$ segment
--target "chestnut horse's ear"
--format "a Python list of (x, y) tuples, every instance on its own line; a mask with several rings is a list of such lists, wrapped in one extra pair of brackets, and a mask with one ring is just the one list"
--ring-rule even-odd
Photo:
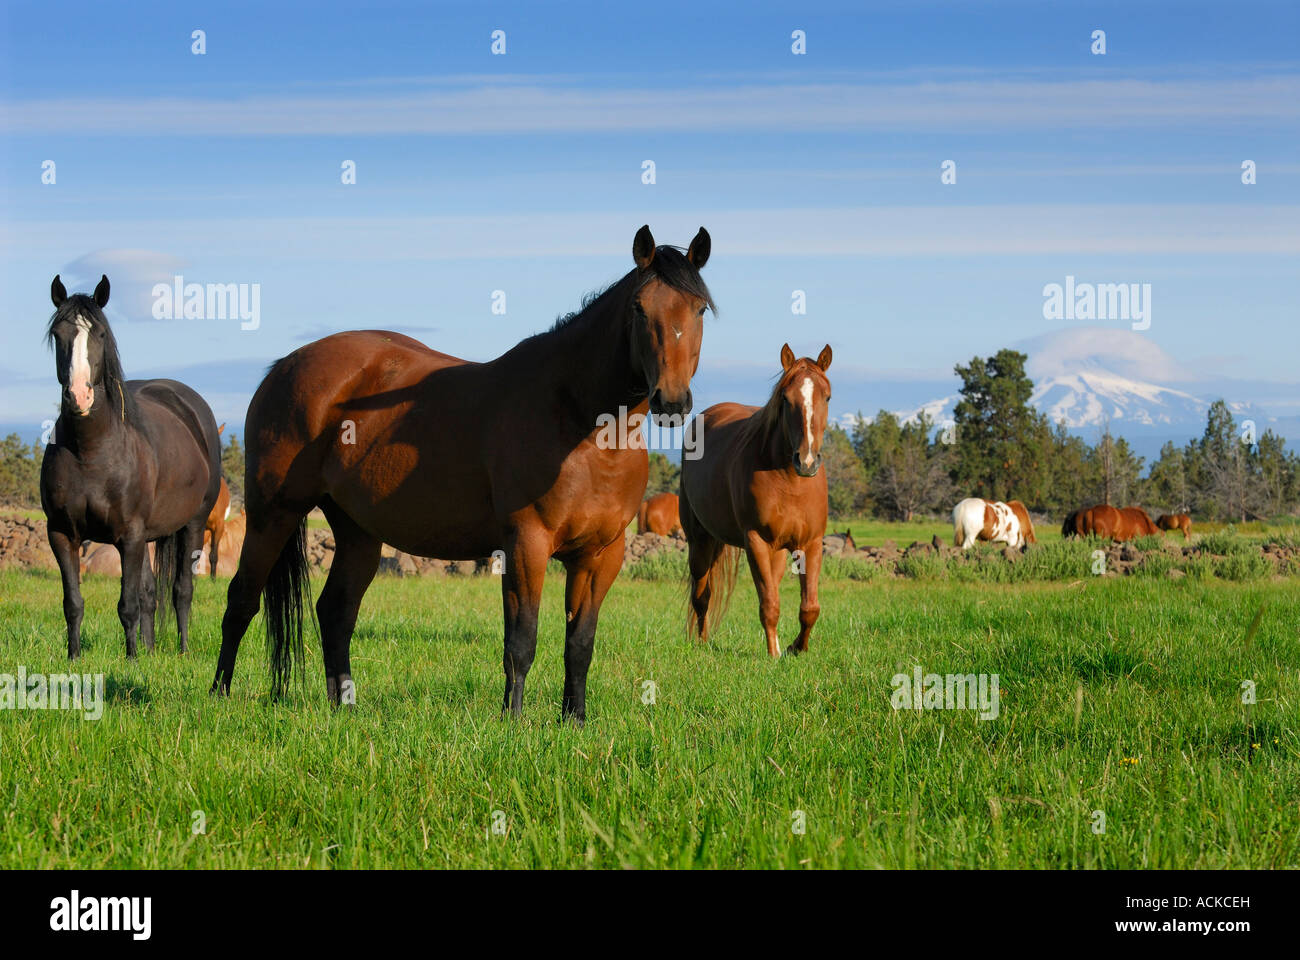
[(697, 270), (702, 269), (708, 260), (711, 249), (711, 239), (706, 229), (702, 225), (687, 250), (687, 258)]
[(226, 425), (227, 424), (223, 423), (219, 426), (218, 433), (220, 436), (223, 432)]
[(831, 364), (832, 356), (832, 351), (830, 346), (826, 345), (818, 356), (817, 363), (820, 368), (825, 372)]
[(639, 269), (644, 270), (649, 267), (655, 255), (656, 245), (648, 225), (643, 225), (638, 231), (634, 239), (633, 254), (635, 263)]
[(796, 361), (795, 356), (788, 343), (783, 345), (780, 356), (781, 361), (784, 371), (788, 371), (793, 366)]
[(109, 299), (110, 285), (106, 275), (102, 275), (101, 280), (95, 289), (94, 294), (94, 299), (98, 306), (102, 308), (106, 305)]
[(67, 293), (65, 288), (61, 281), (60, 276), (56, 275), (51, 284), (51, 297), (53, 304), (56, 308), (60, 307), (67, 299)]

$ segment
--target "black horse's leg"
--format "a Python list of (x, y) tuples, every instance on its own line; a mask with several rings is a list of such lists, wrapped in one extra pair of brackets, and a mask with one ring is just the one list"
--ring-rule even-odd
[(141, 598), (142, 566), (147, 553), (147, 543), (137, 535), (116, 544), (121, 558), (122, 575), (118, 614), (126, 639), (126, 654), (128, 659), (135, 659), (137, 655), (137, 636), (139, 629)]
[(502, 711), (521, 716), (525, 681), (535, 656), (540, 599), (550, 547), (550, 536), (545, 530), (515, 532), (507, 546), (502, 588), (505, 631), (503, 666), (506, 680)]
[(66, 623), (68, 658), (76, 660), (81, 654), (80, 634), (84, 606), (79, 584), (80, 570), (80, 543), (51, 528), (46, 535), (59, 567), (63, 589), (63, 609)]
[(153, 652), (155, 643), (156, 583), (148, 548), (144, 549), (141, 573), (141, 583), (140, 636), (147, 652)]
[(350, 642), (362, 599), (377, 571), (382, 544), (359, 527), (332, 500), (327, 500), (322, 506), (334, 537), (336, 546), (327, 581), (316, 604), (317, 616), (321, 631), (327, 694), (331, 706), (355, 705), (355, 691), (350, 672)]
[(573, 719), (579, 726), (585, 722), (586, 684), (589, 665), (592, 658), (599, 611), (606, 593), (621, 569), (624, 554), (622, 538), (593, 554), (586, 554), (567, 564), (566, 607), (565, 676), (561, 719)]
[(302, 513), (280, 512), (270, 522), (256, 523), (250, 515), (237, 570), (227, 591), (227, 605), (222, 621), (222, 643), (211, 693), (224, 695), (229, 693), (240, 642), (259, 608), (262, 594), (271, 571), (289, 538), (295, 531)]
[(202, 537), (206, 516), (201, 516), (192, 520), (178, 533), (176, 578), (173, 588), (173, 602), (176, 613), (179, 638), (179, 651), (182, 655), (188, 652), (188, 627), (193, 593), (194, 569), (197, 559), (193, 554), (198, 552), (202, 545)]

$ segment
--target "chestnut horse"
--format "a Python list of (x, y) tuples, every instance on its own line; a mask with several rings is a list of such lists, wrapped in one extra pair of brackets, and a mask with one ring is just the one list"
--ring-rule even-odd
[(696, 459), (683, 458), (681, 474), (680, 518), (687, 537), (690, 590), (689, 628), (705, 641), (721, 618), (734, 583), (740, 547), (744, 548), (759, 598), (759, 611), (770, 657), (782, 655), (778, 639), (779, 589), (789, 550), (802, 551), (800, 633), (787, 652), (797, 654), (808, 651), (809, 637), (820, 611), (817, 590), (828, 511), (827, 482), (820, 452), (832, 388), (825, 374), (833, 356), (828, 344), (816, 360), (797, 359), (787, 343), (781, 350), (782, 373), (764, 408), (722, 402), (707, 409), (691, 422), (692, 438), (703, 455)]
[(678, 495), (670, 493), (659, 493), (643, 501), (638, 509), (637, 534), (654, 533), (663, 536), (669, 536), (682, 529), (679, 518)]
[[(176, 614), (181, 654), (186, 652), (193, 585), (192, 549), (201, 548), (204, 525), (219, 493), (220, 455), (217, 426), (209, 407), (193, 389), (170, 379), (125, 381), (116, 341), (102, 310), (109, 300), (110, 284), (104, 275), (91, 297), (83, 294), (68, 295), (58, 275), (50, 287), (55, 311), (46, 333), (56, 352), (56, 375), (63, 388), (60, 414), (41, 465), (40, 487), (49, 543), (60, 569), (69, 659), (79, 658), (84, 605), (80, 587), (80, 546), (84, 540), (114, 545), (120, 554), (122, 576), (118, 615), (124, 632), (127, 658), (136, 658), (138, 637), (149, 651), (154, 648), (156, 607), (165, 615), (169, 601)], [(147, 544), (156, 543), (152, 569)]]
[[(212, 692), (228, 693), (240, 641), (265, 594), (273, 692), (281, 695), (302, 655), (303, 607), (307, 600), (306, 515), (319, 505), (332, 529), (337, 551), (315, 608), (321, 632), (327, 695), (332, 704), (354, 703), (349, 646), (362, 597), (376, 573), (383, 543), (417, 556), (465, 560), (503, 552), (505, 710), (521, 714), (525, 680), (534, 658), (542, 587), (548, 559), (556, 555), (566, 566), (563, 717), (584, 720), (586, 683), (601, 602), (622, 566), (624, 533), (644, 493), (649, 464), (640, 428), (647, 410), (670, 417), (689, 412), (706, 310), (714, 305), (699, 272), (710, 255), (710, 236), (702, 227), (686, 252), (657, 245), (644, 225), (633, 239), (634, 269), (578, 310), (490, 362), (474, 363), (439, 353), (400, 333), (371, 330), (335, 334), (300, 348), (272, 366), (250, 403), (245, 428), (247, 529), (222, 624), (222, 646)], [(620, 423), (620, 436), (610, 438), (610, 420)]]
[(1163, 531), (1180, 530), (1183, 534), (1185, 540), (1190, 539), (1191, 531), (1191, 517), (1186, 514), (1161, 514), (1156, 521), (1157, 526)]
[[(210, 539), (209, 559), (210, 579), (216, 579), (219, 550), (219, 543), (223, 535), (230, 510), (230, 491), (224, 476), (222, 476), (218, 498), (205, 523), (205, 537)], [(223, 433), (225, 425), (223, 422), (218, 429), (218, 434)]]
[(1062, 531), (1062, 535), (1095, 536), (1120, 542), (1147, 535), (1158, 534), (1159, 530), (1146, 512), (1140, 507), (1117, 508), (1104, 504), (1076, 511), (1068, 517)]

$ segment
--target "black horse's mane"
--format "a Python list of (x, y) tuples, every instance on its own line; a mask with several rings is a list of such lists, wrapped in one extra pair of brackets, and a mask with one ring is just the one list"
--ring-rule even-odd
[(636, 283), (638, 287), (656, 277), (672, 288), (703, 300), (709, 309), (716, 313), (716, 306), (699, 271), (690, 261), (681, 248), (664, 245), (658, 247), (649, 270), (637, 280), (640, 271), (633, 270), (605, 288), (585, 294), (578, 309), (559, 317), (551, 328), (552, 332), (560, 330), (571, 324), (607, 295), (619, 290), (623, 285)]
[(84, 317), (103, 334), (103, 366), (102, 377), (105, 388), (105, 402), (120, 413), (121, 419), (138, 424), (137, 410), (134, 398), (124, 387), (125, 380), (119, 352), (113, 332), (102, 310), (91, 296), (83, 294), (72, 294), (54, 311), (45, 334), (47, 345), (54, 347), (54, 329), (61, 321), (75, 322), (78, 316)]

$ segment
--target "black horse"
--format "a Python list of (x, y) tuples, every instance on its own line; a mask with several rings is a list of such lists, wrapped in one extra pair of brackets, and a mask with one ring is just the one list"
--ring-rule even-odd
[[(57, 275), (50, 288), (55, 311), (46, 334), (56, 353), (56, 374), (62, 386), (62, 405), (52, 442), (46, 447), (41, 473), (41, 500), (47, 520), (49, 542), (62, 574), (69, 659), (79, 657), (83, 602), (80, 589), (79, 549), (84, 540), (115, 544), (122, 559), (122, 589), (117, 611), (125, 633), (127, 658), (135, 658), (138, 634), (150, 651), (154, 646), (156, 590), (162, 590), (164, 612), (169, 592), (176, 614), (182, 654), (188, 649), (188, 624), (193, 585), (192, 551), (201, 549), (205, 522), (219, 494), (221, 475), (218, 429), (210, 408), (194, 390), (172, 379), (124, 381), (117, 345), (102, 310), (109, 298), (109, 280), (103, 276), (92, 297), (80, 293), (69, 297)], [(155, 542), (154, 569), (149, 564), (148, 542)]]

